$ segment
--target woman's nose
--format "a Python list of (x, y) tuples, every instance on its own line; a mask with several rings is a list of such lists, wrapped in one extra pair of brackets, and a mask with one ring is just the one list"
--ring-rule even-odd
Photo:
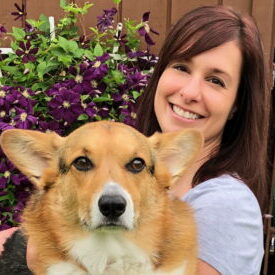
[(181, 97), (186, 103), (197, 102), (201, 100), (201, 96), (202, 90), (201, 92), (202, 86), (201, 88), (201, 83), (200, 79), (192, 77), (191, 77), (187, 80), (186, 80), (184, 84), (181, 88), (179, 92), (179, 93)]

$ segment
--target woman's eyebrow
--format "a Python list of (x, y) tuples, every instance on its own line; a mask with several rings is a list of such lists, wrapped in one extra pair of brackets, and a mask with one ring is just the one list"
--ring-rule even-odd
[(232, 81), (232, 79), (231, 75), (227, 72), (218, 68), (210, 68), (209, 72), (210, 71), (212, 73), (221, 74), (225, 76), (229, 81)]

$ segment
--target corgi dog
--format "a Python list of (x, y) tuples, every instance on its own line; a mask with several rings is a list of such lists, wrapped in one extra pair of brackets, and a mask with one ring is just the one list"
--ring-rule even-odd
[(88, 123), (74, 131), (66, 137), (61, 137), (55, 133), (43, 133), (38, 131), (14, 129), (5, 131), (1, 136), (1, 146), (7, 157), (37, 186), (23, 214), (23, 229), (34, 245), (37, 256), (37, 264), (32, 268), (35, 275), (171, 275), (196, 274), (197, 254), (197, 237), (195, 221), (191, 209), (185, 202), (172, 198), (167, 191), (193, 162), (201, 149), (203, 141), (201, 134), (197, 130), (189, 129), (171, 133), (157, 133), (150, 137), (146, 137), (133, 128), (118, 122), (103, 121)]

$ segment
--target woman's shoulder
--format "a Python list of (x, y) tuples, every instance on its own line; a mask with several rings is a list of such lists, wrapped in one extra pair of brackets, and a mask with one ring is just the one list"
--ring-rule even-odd
[(255, 210), (260, 211), (260, 206), (259, 208), (258, 202), (255, 196), (248, 186), (241, 180), (236, 177), (226, 174), (225, 174), (218, 177), (210, 179), (201, 183), (190, 190), (182, 199), (192, 204), (196, 204), (197, 200), (200, 205), (205, 204), (209, 206), (218, 204), (219, 208), (222, 207), (234, 206), (235, 211), (239, 207), (248, 207), (247, 211), (251, 206), (250, 210)]
[(194, 210), (194, 212), (198, 226), (200, 258), (213, 266), (223, 274), (241, 274), (243, 270), (248, 270), (247, 274), (259, 274), (263, 253), (263, 234), (262, 217), (260, 208), (256, 198), (251, 190), (239, 179), (229, 175), (223, 175), (204, 182), (191, 189), (182, 199), (190, 204)]

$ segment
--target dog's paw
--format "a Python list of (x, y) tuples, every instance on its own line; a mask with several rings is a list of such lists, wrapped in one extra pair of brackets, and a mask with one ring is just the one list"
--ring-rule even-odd
[(87, 272), (84, 271), (75, 265), (72, 264), (67, 262), (60, 262), (58, 263), (53, 265), (49, 267), (47, 271), (47, 275), (87, 275)]

